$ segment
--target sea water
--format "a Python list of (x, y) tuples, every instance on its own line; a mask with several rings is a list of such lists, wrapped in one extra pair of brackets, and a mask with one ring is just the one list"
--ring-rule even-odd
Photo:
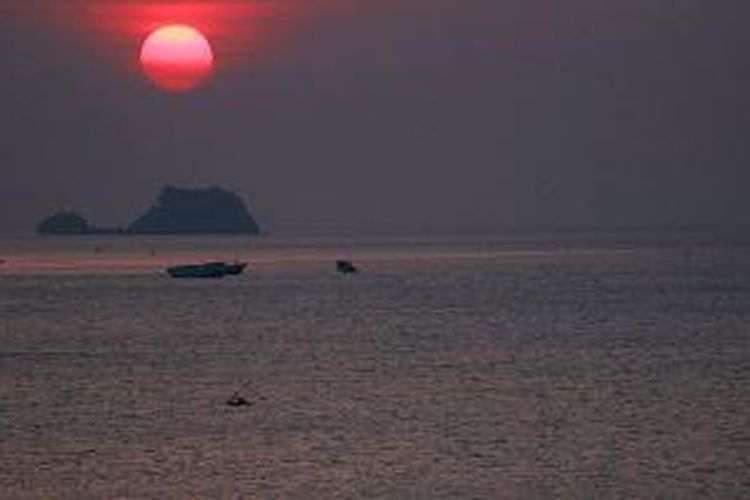
[[(477, 498), (496, 499), (601, 498), (750, 498), (750, 247), (742, 242), (638, 239), (623, 237), (468, 241), (209, 239), (40, 239), (0, 242), (0, 412), (0, 498), (316, 498)], [(216, 280), (176, 280), (164, 275), (165, 266), (216, 259), (249, 261), (247, 274)], [(362, 271), (355, 275), (336, 274), (335, 259), (351, 259)], [(229, 407), (225, 402), (236, 392), (249, 401), (249, 406)]]

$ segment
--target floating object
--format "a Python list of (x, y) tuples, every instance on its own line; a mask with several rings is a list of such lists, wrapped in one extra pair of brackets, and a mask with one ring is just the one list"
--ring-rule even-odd
[(221, 278), (225, 276), (234, 276), (242, 274), (247, 264), (243, 262), (237, 262), (229, 264), (222, 262), (208, 262), (210, 263), (183, 265), (175, 266), (167, 268), (167, 273), (174, 278)]
[(351, 274), (359, 272), (356, 267), (351, 261), (345, 260), (337, 260), (336, 264), (336, 268), (338, 272), (345, 274)]
[(234, 393), (226, 402), (227, 405), (235, 407), (242, 406), (248, 406), (251, 404), (249, 401), (242, 397), (237, 393)]

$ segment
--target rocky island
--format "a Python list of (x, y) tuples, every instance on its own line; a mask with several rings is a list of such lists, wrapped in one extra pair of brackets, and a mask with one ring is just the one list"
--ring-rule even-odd
[(85, 218), (76, 212), (70, 211), (60, 211), (44, 219), (38, 223), (36, 229), (39, 234), (52, 235), (82, 235), (93, 233), (93, 228)]
[(133, 222), (127, 231), (134, 234), (256, 234), (260, 231), (257, 223), (249, 213), (242, 199), (229, 191), (215, 187), (204, 189), (182, 189), (171, 186), (165, 186), (159, 195), (157, 204)]
[(102, 229), (91, 226), (85, 218), (74, 212), (59, 212), (41, 221), (37, 226), (38, 234), (63, 235), (126, 234), (168, 235), (211, 234), (259, 234), (259, 225), (250, 214), (243, 200), (232, 192), (216, 187), (201, 189), (183, 189), (172, 186), (165, 186), (160, 192), (156, 204), (140, 216), (125, 229)]

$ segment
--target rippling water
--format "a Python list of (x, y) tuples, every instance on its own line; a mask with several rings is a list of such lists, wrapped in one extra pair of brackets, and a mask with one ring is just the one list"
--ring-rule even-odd
[[(703, 498), (750, 498), (750, 247), (737, 244), (582, 242), (471, 243), (275, 241), (147, 240), (14, 241), (0, 249), (0, 399), (0, 497), (5, 498)], [(232, 280), (171, 280), (158, 271), (166, 264), (195, 260), (237, 257), (251, 261), (250, 273)], [(331, 261), (341, 257), (354, 259), (364, 272), (355, 276), (336, 275)], [(253, 405), (233, 409), (224, 402), (236, 389)]]

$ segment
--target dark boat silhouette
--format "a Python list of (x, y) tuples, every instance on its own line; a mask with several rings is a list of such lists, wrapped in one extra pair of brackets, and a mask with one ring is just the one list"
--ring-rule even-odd
[(351, 261), (345, 260), (337, 260), (336, 264), (336, 268), (338, 272), (345, 274), (353, 274), (358, 272), (357, 268)]
[(234, 276), (242, 274), (248, 263), (240, 262), (231, 263), (219, 262), (207, 262), (209, 263), (182, 265), (169, 267), (166, 271), (172, 278), (221, 278), (225, 276)]
[(243, 273), (247, 265), (247, 263), (236, 262), (231, 264), (224, 264), (225, 274), (230, 276), (239, 275)]

